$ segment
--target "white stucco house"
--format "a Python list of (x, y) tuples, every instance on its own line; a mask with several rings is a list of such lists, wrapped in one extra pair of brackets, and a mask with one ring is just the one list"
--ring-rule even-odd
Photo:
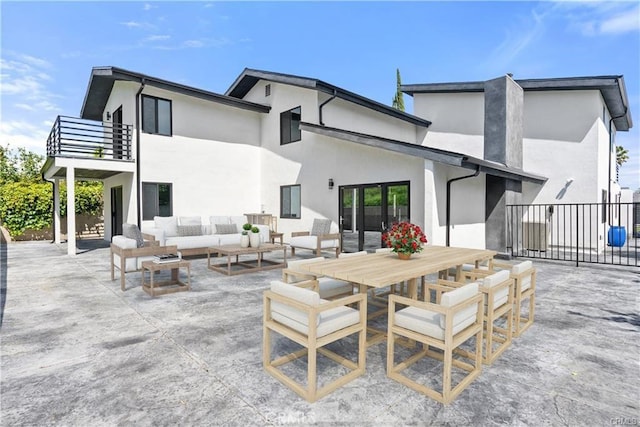
[[(423, 227), (431, 243), (504, 250), (506, 243), (506, 204), (558, 202), (559, 192), (572, 180), (560, 198), (564, 201), (601, 201), (603, 189), (608, 195), (618, 191), (608, 172), (615, 133), (632, 127), (622, 76), (518, 81), (507, 75), (487, 82), (404, 85), (403, 90), (414, 97), (414, 114), (405, 113), (317, 79), (246, 68), (222, 95), (114, 67), (93, 68), (79, 119), (59, 117), (47, 143), (47, 161), (43, 169), (44, 177), (54, 182), (56, 240), (60, 239), (58, 191), (61, 180), (66, 179), (69, 194), (73, 194), (73, 179), (99, 179), (105, 183), (105, 240), (118, 233), (122, 222), (138, 223), (158, 216), (239, 215), (249, 212), (265, 212), (278, 216), (278, 231), (285, 233), (310, 229), (314, 218), (330, 218), (345, 237), (344, 250), (359, 250), (368, 242), (379, 242), (380, 232), (393, 221), (409, 219)], [(69, 254), (75, 254), (75, 241), (69, 236)], [(68, 216), (68, 229), (75, 229), (73, 215)], [(73, 197), (69, 197), (68, 212), (73, 212)]]

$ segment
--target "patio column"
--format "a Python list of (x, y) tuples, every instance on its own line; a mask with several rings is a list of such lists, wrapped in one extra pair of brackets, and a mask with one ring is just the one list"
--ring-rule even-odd
[(72, 256), (76, 256), (76, 236), (75, 231), (76, 227), (75, 208), (75, 169), (72, 167), (67, 167), (66, 174), (67, 196), (67, 237), (68, 255)]
[(60, 204), (60, 179), (54, 179), (53, 184), (53, 193), (54, 215), (54, 241), (57, 245), (61, 243), (61, 227)]

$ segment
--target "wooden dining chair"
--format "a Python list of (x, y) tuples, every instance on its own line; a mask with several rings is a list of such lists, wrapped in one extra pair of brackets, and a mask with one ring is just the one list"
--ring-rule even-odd
[[(484, 296), (483, 363), (492, 364), (510, 345), (512, 340), (514, 297), (514, 282), (508, 270), (503, 270), (477, 279), (480, 291)], [(459, 288), (466, 285), (459, 282), (439, 280), (438, 285)], [(504, 327), (495, 323), (503, 322)]]
[[(514, 265), (499, 261), (494, 261), (490, 271), (476, 269), (463, 273), (468, 280), (476, 280), (486, 276), (494, 271), (506, 270), (510, 272), (510, 276), (514, 281), (513, 318), (513, 336), (518, 337), (534, 323), (535, 308), (536, 268), (535, 270), (532, 261), (525, 261)], [(526, 307), (526, 311), (523, 311), (523, 307)]]
[[(264, 292), (263, 320), (263, 364), (266, 371), (309, 402), (314, 402), (361, 375), (365, 373), (366, 349), (366, 294), (358, 294), (331, 301), (321, 299), (318, 294), (312, 290), (278, 281), (272, 281), (270, 290)], [(319, 353), (351, 370), (347, 373), (321, 387), (318, 386), (317, 357)], [(324, 348), (329, 344), (347, 337), (357, 333), (357, 362)], [(302, 346), (303, 348), (272, 360), (271, 337), (272, 331)], [(285, 374), (279, 367), (306, 356), (307, 360), (306, 386)], [(357, 309), (346, 307), (355, 303)]]
[[(453, 289), (435, 284), (428, 284), (428, 287), (442, 293), (440, 305), (393, 295), (389, 295), (387, 357), (387, 376), (444, 404), (450, 403), (480, 374), (482, 367), (482, 349), (483, 298), (477, 283), (471, 283), (457, 289)], [(419, 383), (401, 373), (424, 357), (428, 357), (442, 362), (442, 383), (439, 391)], [(424, 348), (396, 365), (394, 352), (396, 340), (402, 337), (422, 343)], [(458, 347), (475, 337), (475, 352), (460, 352)], [(467, 372), (457, 384), (452, 385), (453, 367)], [(407, 307), (396, 312), (396, 306), (399, 304)], [(454, 353), (462, 357), (454, 359)], [(468, 362), (461, 359), (469, 359)]]

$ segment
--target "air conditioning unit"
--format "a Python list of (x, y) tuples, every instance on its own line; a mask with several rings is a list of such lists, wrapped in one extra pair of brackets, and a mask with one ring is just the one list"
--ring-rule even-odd
[(549, 244), (550, 232), (550, 227), (548, 223), (544, 222), (523, 222), (523, 245), (526, 250), (546, 251)]

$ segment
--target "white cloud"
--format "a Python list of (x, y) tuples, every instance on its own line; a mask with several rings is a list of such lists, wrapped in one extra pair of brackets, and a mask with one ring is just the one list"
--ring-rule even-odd
[(148, 3), (145, 3), (143, 7), (144, 12), (145, 11), (148, 11), (152, 9), (156, 8), (158, 7)]
[(172, 37), (169, 35), (153, 35), (144, 39), (144, 41), (150, 42), (163, 41), (168, 40)]
[(46, 150), (46, 141), (51, 129), (51, 125), (42, 124), (42, 126), (36, 126), (30, 123), (23, 121), (4, 121), (0, 123), (0, 140), (4, 146), (8, 145), (13, 148), (22, 147), (39, 154), (44, 154)]
[(201, 40), (187, 40), (183, 42), (183, 44), (184, 46), (190, 48), (200, 48), (204, 46), (206, 44)]
[(640, 31), (640, 6), (610, 18), (601, 23), (600, 30), (603, 33), (621, 33), (635, 31)]

